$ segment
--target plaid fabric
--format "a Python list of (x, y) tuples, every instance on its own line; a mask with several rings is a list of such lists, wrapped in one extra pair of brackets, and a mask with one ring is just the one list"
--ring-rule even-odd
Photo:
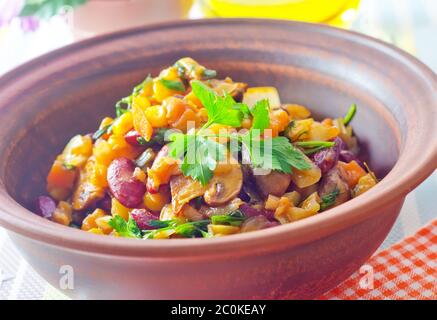
[(349, 300), (364, 299), (394, 299), (398, 300), (403, 299), (418, 299), (437, 300), (437, 219), (413, 235), (387, 249), (379, 252), (368, 261), (366, 270), (373, 270), (373, 289), (365, 289), (360, 284), (360, 280), (365, 272), (357, 272), (337, 287), (323, 295), (320, 299), (345, 299)]

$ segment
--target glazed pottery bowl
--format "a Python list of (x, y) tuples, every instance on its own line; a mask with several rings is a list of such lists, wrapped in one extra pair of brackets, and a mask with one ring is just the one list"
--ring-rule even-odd
[[(67, 295), (77, 298), (145, 298), (157, 299), (256, 298), (314, 298), (338, 284), (361, 266), (383, 241), (395, 221), (406, 195), (430, 174), (436, 166), (437, 142), (435, 128), (437, 118), (436, 76), (425, 66), (407, 54), (380, 42), (361, 35), (324, 26), (273, 20), (202, 20), (163, 24), (129, 30), (92, 39), (55, 51), (22, 66), (0, 79), (0, 224), (7, 229), (12, 240), (35, 270), (57, 288), (61, 277), (60, 268), (67, 265), (74, 269), (74, 289), (63, 290)], [(33, 198), (45, 193), (45, 177), (55, 156), (73, 134), (95, 131), (101, 117), (114, 113), (114, 102), (124, 95), (148, 73), (154, 74), (183, 56), (191, 56), (210, 68), (217, 70), (220, 77), (229, 76), (236, 80), (248, 82), (252, 86), (276, 86), (283, 102), (301, 103), (313, 110), (315, 117), (341, 117), (353, 101), (358, 104), (358, 112), (352, 124), (362, 146), (363, 155), (382, 181), (367, 193), (329, 211), (294, 223), (265, 230), (213, 239), (136, 240), (99, 236), (59, 225), (31, 213)]]

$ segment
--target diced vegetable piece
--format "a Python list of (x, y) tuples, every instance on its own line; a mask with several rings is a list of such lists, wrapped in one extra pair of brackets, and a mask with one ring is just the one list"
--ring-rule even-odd
[(265, 175), (254, 175), (254, 180), (258, 191), (263, 198), (267, 198), (270, 195), (280, 196), (284, 194), (290, 184), (292, 179), (291, 174), (289, 174), (273, 170), (269, 174)]
[(312, 118), (301, 120), (296, 120), (291, 122), (288, 127), (285, 131), (285, 135), (292, 141), (297, 141), (304, 140), (308, 139), (310, 130), (314, 122), (315, 121)]
[(208, 231), (211, 235), (215, 236), (219, 236), (226, 235), (235, 234), (240, 232), (240, 228), (236, 226), (226, 225), (221, 225), (209, 224), (208, 227)]
[(129, 213), (130, 209), (126, 207), (122, 204), (114, 197), (111, 202), (111, 215), (114, 217), (118, 215), (122, 217), (125, 221), (127, 221), (129, 217)]
[(359, 179), (363, 176), (366, 175), (366, 171), (355, 161), (350, 161), (352, 162), (347, 163), (340, 161), (338, 163), (339, 172), (342, 177), (348, 184), (350, 188), (352, 188), (357, 184)]
[(77, 173), (75, 169), (73, 168), (66, 167), (61, 159), (63, 157), (59, 157), (54, 162), (47, 177), (47, 190), (51, 196), (57, 200), (64, 200), (71, 194), (76, 178)]
[(301, 196), (297, 191), (294, 191), (290, 192), (283, 194), (283, 198), (284, 197), (288, 198), (293, 205), (296, 206), (300, 203), (301, 197)]
[(301, 105), (295, 104), (285, 104), (281, 105), (281, 108), (287, 111), (290, 120), (302, 120), (310, 117), (311, 116), (311, 112), (305, 107)]
[(165, 127), (168, 125), (167, 114), (167, 110), (165, 106), (161, 105), (156, 105), (148, 108), (145, 111), (146, 116), (153, 128), (160, 128)]
[(147, 192), (144, 196), (144, 205), (150, 210), (156, 212), (160, 212), (164, 206), (165, 205), (170, 202), (170, 196), (168, 190), (165, 190), (161, 188), (163, 190), (161, 190), (157, 193), (151, 193)]
[(123, 136), (133, 128), (133, 116), (131, 112), (126, 112), (116, 119), (112, 125), (112, 133), (115, 135), (119, 136)]
[(320, 206), (321, 200), (317, 192), (314, 192), (304, 200), (300, 206), (302, 209), (314, 212), (318, 212), (320, 210)]
[(269, 101), (270, 108), (274, 109), (279, 108), (281, 104), (278, 91), (275, 87), (250, 87), (245, 91), (243, 98), (243, 103), (247, 104), (250, 107), (254, 106), (257, 101), (265, 99)]
[(146, 185), (135, 177), (134, 176), (135, 165), (132, 161), (126, 158), (118, 158), (113, 160), (108, 168), (107, 177), (108, 182), (111, 192), (118, 201), (125, 206), (131, 208), (135, 208), (143, 201), (143, 197), (146, 191)]
[(56, 209), (56, 204), (54, 200), (51, 197), (47, 196), (40, 196), (36, 199), (35, 204), (35, 209), (34, 209), (36, 214), (44, 218), (50, 219)]
[(334, 139), (335, 138), (339, 135), (339, 130), (337, 127), (324, 124), (314, 121), (316, 122), (313, 122), (309, 130), (308, 135), (304, 137), (306, 140), (325, 141), (329, 141)]
[[(81, 229), (86, 231), (90, 231), (90, 230), (95, 228), (98, 229), (98, 227), (96, 223), (96, 219), (100, 218), (105, 216), (107, 214), (101, 209), (97, 208), (83, 220)], [(103, 234), (103, 232), (100, 233)]]
[(320, 179), (322, 175), (321, 172), (320, 168), (313, 163), (310, 159), (305, 156), (304, 156), (306, 160), (311, 166), (311, 168), (306, 170), (299, 170), (295, 168), (292, 168), (293, 174), (292, 172), (291, 178), (295, 185), (299, 187), (300, 188), (304, 188), (312, 185), (317, 183)]
[(112, 216), (110, 215), (105, 215), (105, 216), (95, 219), (95, 223), (98, 228), (102, 231), (102, 233), (107, 235), (111, 233), (113, 230), (114, 229), (110, 226), (109, 222), (112, 218)]
[(62, 153), (64, 164), (64, 166), (71, 167), (82, 167), (85, 163), (87, 159), (91, 156), (92, 152), (92, 148), (93, 146), (91, 137), (87, 135), (84, 136), (80, 135), (75, 135), (69, 142), (65, 147)]
[[(152, 126), (148, 120), (146, 115), (145, 110), (150, 104), (146, 98), (142, 97), (137, 97), (133, 99), (131, 109), (132, 107), (133, 122), (133, 126), (136, 131), (147, 141), (149, 141), (153, 133), (153, 129)], [(144, 99), (146, 99), (147, 103), (144, 102)]]
[(106, 181), (101, 171), (102, 167), (96, 163), (95, 157), (92, 156), (88, 159), (84, 169), (81, 170), (79, 180), (77, 184), (76, 188), (73, 194), (72, 199), (73, 209), (78, 211), (83, 210), (95, 204), (99, 200), (103, 198), (105, 194), (105, 186), (99, 182)]
[(359, 178), (358, 182), (355, 186), (352, 192), (353, 197), (359, 196), (360, 195), (372, 188), (372, 187), (376, 185), (377, 181), (375, 179), (373, 173), (369, 173)]
[(286, 111), (285, 111), (281, 109), (275, 109), (277, 110), (272, 110), (270, 113), (270, 120), (269, 129), (271, 129), (271, 136), (274, 137), (278, 136), (279, 133), (285, 130), (289, 123), (289, 117)]
[(130, 213), (131, 217), (134, 219), (137, 224), (139, 229), (144, 230), (156, 229), (157, 228), (151, 225), (150, 226), (150, 221), (159, 219), (158, 218), (158, 216), (150, 212), (145, 209), (133, 209)]
[(102, 230), (96, 227), (97, 228), (92, 228), (88, 230), (87, 231), (94, 234), (102, 235), (104, 234)]
[(52, 216), (52, 221), (56, 222), (63, 225), (68, 226), (71, 224), (72, 220), (72, 209), (71, 205), (67, 202), (63, 201), (60, 201), (57, 206)]
[(188, 204), (186, 204), (182, 207), (181, 212), (181, 213), (184, 217), (190, 221), (199, 221), (204, 219), (204, 217), (197, 209), (192, 206)]
[(181, 174), (176, 160), (168, 156), (168, 146), (166, 145), (161, 148), (153, 162), (152, 167), (147, 170), (148, 177), (147, 184), (147, 191), (154, 193), (158, 192), (159, 188), (161, 185), (169, 183), (171, 177), (174, 175)]
[(273, 215), (275, 213), (271, 210), (266, 209), (261, 206), (255, 207), (257, 206), (252, 206), (248, 204), (244, 203), (239, 208), (239, 209), (245, 216), (249, 218), (259, 216), (263, 216), (270, 221), (274, 220), (274, 219)]

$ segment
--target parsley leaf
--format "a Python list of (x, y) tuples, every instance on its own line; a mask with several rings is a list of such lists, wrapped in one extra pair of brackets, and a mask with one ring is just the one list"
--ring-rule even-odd
[(269, 111), (269, 103), (267, 99), (263, 99), (256, 102), (254, 106), (252, 107), (251, 111), (252, 117), (253, 115), (252, 129), (256, 129), (263, 130), (268, 128), (270, 124)]
[(198, 181), (203, 185), (206, 185), (211, 178), (218, 162), (224, 159), (225, 150), (225, 146), (203, 136), (190, 134), (190, 135), (174, 134), (169, 138), (173, 141), (169, 144), (169, 155), (176, 158), (184, 157), (180, 168), (185, 176), (189, 176)]
[(262, 140), (256, 133), (250, 132), (242, 137), (242, 142), (247, 151), (249, 152), (251, 160), (253, 166), (258, 168), (276, 170), (287, 173), (292, 173), (292, 167), (301, 170), (306, 170), (311, 168), (311, 166), (306, 160), (302, 152), (293, 146), (286, 137), (280, 136)]
[(191, 83), (192, 89), (196, 97), (200, 100), (207, 111), (208, 117), (208, 121), (207, 126), (213, 123), (215, 123), (237, 127), (241, 126), (241, 122), (243, 118), (243, 114), (240, 108), (235, 108), (236, 102), (231, 96), (227, 94), (223, 97), (218, 95), (210, 88), (203, 83), (194, 79)]
[(130, 238), (141, 238), (141, 232), (138, 227), (134, 219), (130, 216), (127, 222), (119, 215), (115, 215), (108, 223), (120, 236)]
[(129, 108), (132, 103), (132, 99), (142, 93), (143, 89), (144, 89), (145, 85), (152, 81), (153, 81), (153, 79), (149, 73), (146, 78), (140, 83), (133, 88), (132, 94), (126, 97), (121, 98), (120, 100), (116, 102), (115, 106), (116, 112), (116, 116), (119, 117), (123, 114), (127, 112)]

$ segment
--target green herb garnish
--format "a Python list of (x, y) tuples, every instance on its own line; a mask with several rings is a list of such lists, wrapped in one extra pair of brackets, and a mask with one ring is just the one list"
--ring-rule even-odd
[[(186, 134), (176, 133), (170, 136), (169, 155), (174, 158), (183, 158), (181, 169), (184, 175), (189, 176), (205, 185), (212, 177), (218, 161), (223, 160), (226, 150), (225, 146), (210, 139), (210, 137), (223, 137), (221, 134), (217, 135), (206, 134), (204, 130), (213, 124), (221, 124), (239, 128), (245, 113), (250, 111), (254, 125), (249, 132), (243, 135), (229, 133), (224, 136), (235, 141), (239, 144), (243, 144), (248, 151), (253, 165), (257, 167), (291, 173), (291, 167), (303, 170), (310, 168), (301, 151), (294, 147), (286, 137), (261, 138), (261, 132), (269, 126), (269, 105), (267, 100), (258, 101), (251, 110), (244, 104), (238, 103), (229, 95), (220, 96), (202, 82), (194, 80), (191, 83), (194, 94), (202, 103), (208, 114), (208, 122), (195, 133)], [(272, 150), (266, 154), (265, 150)]]
[(19, 14), (19, 16), (24, 17), (31, 16), (35, 16), (42, 19), (48, 19), (57, 14), (64, 8), (69, 7), (73, 8), (83, 4), (87, 1), (85, 0), (35, 0), (33, 1), (25, 1), (24, 5)]
[(353, 103), (349, 108), (348, 112), (347, 113), (343, 119), (343, 122), (346, 126), (351, 122), (355, 115), (357, 110), (357, 107), (355, 103)]
[(110, 132), (112, 128), (112, 124), (109, 124), (98, 130), (93, 134), (92, 139), (95, 140), (99, 139), (101, 137), (105, 134)]
[(239, 209), (228, 214), (222, 215), (215, 215), (211, 216), (211, 220), (212, 224), (227, 225), (236, 226), (240, 226), (246, 219), (246, 217)]
[(173, 231), (173, 234), (188, 238), (195, 237), (199, 235), (203, 237), (207, 237), (206, 233), (206, 228), (210, 221), (208, 220), (203, 220), (184, 223), (181, 224), (179, 219), (175, 219), (166, 221), (154, 220), (151, 221), (148, 223), (152, 226), (160, 227), (159, 229), (149, 230), (144, 231), (144, 239), (152, 239), (159, 233), (165, 231)]
[(126, 97), (121, 98), (120, 100), (116, 102), (115, 106), (116, 112), (116, 116), (119, 117), (128, 111), (130, 106), (132, 103), (133, 98), (141, 94), (146, 84), (147, 84), (152, 81), (153, 81), (153, 79), (149, 73), (148, 75), (142, 82), (135, 86), (132, 92), (132, 94)]
[(184, 83), (179, 80), (174, 80), (160, 79), (161, 83), (167, 88), (173, 90), (181, 92), (185, 92), (186, 89), (185, 88)]
[(325, 195), (321, 197), (322, 202), (320, 206), (321, 210), (323, 211), (335, 204), (337, 198), (339, 194), (340, 193), (338, 188), (335, 188), (332, 192)]
[(137, 225), (135, 221), (132, 217), (129, 217), (128, 221), (126, 222), (120, 215), (116, 215), (111, 219), (110, 219), (108, 223), (120, 236), (130, 238), (140, 238), (142, 237), (141, 232)]

